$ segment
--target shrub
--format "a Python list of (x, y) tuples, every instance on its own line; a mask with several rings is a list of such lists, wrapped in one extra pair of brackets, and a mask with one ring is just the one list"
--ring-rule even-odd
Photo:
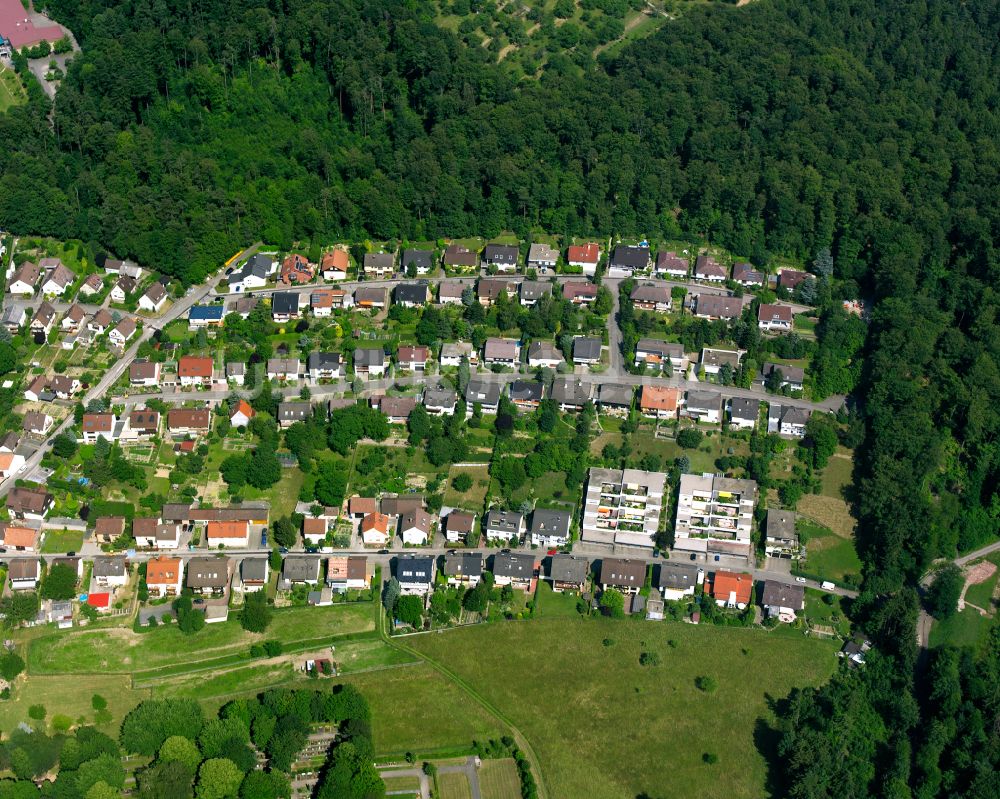
[(28, 713), (29, 717), (35, 720), (43, 720), (46, 716), (47, 711), (44, 705), (37, 704), (29, 706)]
[(705, 752), (702, 757), (703, 762), (710, 765), (714, 764), (718, 762), (718, 758), (717, 754), (713, 753)]
[(696, 678), (695, 683), (696, 687), (700, 690), (707, 693), (711, 693), (715, 691), (717, 687), (716, 681), (711, 676), (700, 676)]

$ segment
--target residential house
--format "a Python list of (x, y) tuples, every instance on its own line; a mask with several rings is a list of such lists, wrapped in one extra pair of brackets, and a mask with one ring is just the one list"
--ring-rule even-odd
[(405, 272), (409, 272), (409, 267), (413, 266), (417, 274), (428, 274), (432, 269), (434, 257), (434, 252), (430, 250), (410, 249), (404, 249), (401, 259), (400, 266)]
[(389, 517), (385, 514), (374, 511), (366, 514), (361, 522), (360, 528), (360, 532), (363, 543), (367, 546), (385, 546), (389, 541)]
[(269, 563), (266, 557), (257, 558), (253, 557), (243, 558), (240, 564), (240, 579), (245, 593), (253, 593), (264, 589), (267, 584), (269, 575)]
[(401, 595), (425, 595), (430, 593), (433, 589), (435, 574), (434, 556), (409, 553), (396, 557), (396, 577), (400, 585)]
[(92, 580), (102, 587), (114, 588), (126, 585), (128, 581), (128, 571), (124, 556), (116, 555), (114, 556), (99, 556), (94, 558), (91, 573)]
[(315, 265), (311, 263), (302, 255), (290, 252), (282, 261), (278, 279), (281, 284), (285, 286), (301, 285), (309, 283), (314, 279), (316, 272)]
[(601, 411), (618, 416), (627, 415), (631, 409), (634, 399), (634, 386), (610, 383), (600, 383), (598, 390), (598, 405)]
[(281, 575), (281, 583), (285, 586), (308, 583), (313, 584), (320, 582), (320, 572), (321, 560), (318, 556), (310, 555), (290, 555), (284, 558)]
[(572, 352), (574, 364), (581, 365), (592, 365), (599, 364), (601, 360), (602, 346), (601, 338), (578, 336), (573, 338)]
[(80, 304), (74, 303), (67, 311), (60, 323), (60, 327), (65, 331), (72, 333), (76, 332), (86, 317), (86, 313)]
[(160, 382), (161, 364), (157, 362), (153, 362), (145, 360), (138, 360), (131, 363), (129, 370), (129, 381), (132, 386), (147, 387), (158, 387)]
[(0, 452), (0, 479), (6, 479), (19, 473), (23, 468), (25, 464), (25, 459), (23, 455), (10, 452)]
[(632, 469), (619, 470), (591, 468), (588, 473), (580, 537), (585, 541), (606, 544), (653, 548), (660, 523), (666, 487), (666, 474)]
[[(41, 400), (43, 396), (47, 394), (48, 390), (48, 381), (45, 375), (37, 375), (23, 392), (24, 398), (30, 402), (36, 402)], [(55, 398), (53, 397), (46, 397), (49, 399)]]
[(325, 541), (328, 530), (328, 519), (324, 517), (308, 517), (303, 519), (302, 534), (307, 545), (314, 546), (319, 546)]
[(245, 384), (246, 364), (241, 362), (227, 362), (225, 365), (225, 374), (227, 382), (242, 386)]
[(146, 584), (151, 595), (164, 596), (179, 595), (181, 591), (183, 572), (183, 561), (179, 558), (161, 555), (149, 560), (146, 565)]
[(283, 382), (294, 382), (299, 380), (303, 370), (303, 364), (296, 358), (270, 358), (267, 362), (266, 373), (269, 380)]
[(40, 270), (37, 264), (30, 262), (24, 262), (13, 274), (8, 285), (8, 292), (12, 294), (33, 296), (40, 274)]
[(428, 286), (424, 283), (401, 283), (396, 285), (394, 292), (394, 302), (402, 307), (413, 308), (421, 307), (426, 304), (429, 298)]
[(519, 248), (514, 245), (492, 244), (487, 244), (482, 253), (482, 262), (484, 267), (495, 267), (497, 271), (504, 272), (516, 271), (519, 257)]
[(17, 334), (28, 318), (24, 307), (11, 305), (4, 309), (0, 323), (12, 335)]
[(433, 517), (422, 508), (416, 508), (401, 514), (399, 521), (399, 530), (404, 545), (416, 545), (420, 546), (428, 544), (432, 532)]
[(24, 414), (22, 427), (23, 431), (29, 434), (37, 436), (43, 436), (48, 434), (52, 427), (54, 422), (53, 417), (47, 414), (39, 412), (28, 412)]
[(466, 391), (467, 416), (471, 416), (474, 411), (474, 406), (479, 405), (483, 413), (492, 414), (497, 413), (502, 384), (488, 381), (483, 378), (474, 378), (469, 381)]
[(456, 510), (452, 510), (445, 519), (444, 530), (446, 540), (450, 543), (463, 542), (468, 543), (472, 543), (471, 539), (474, 531), (475, 518), (473, 514), (464, 511)]
[(552, 400), (556, 402), (562, 411), (579, 411), (592, 399), (593, 384), (585, 383), (578, 378), (572, 377), (558, 377), (553, 382), (550, 394)]
[(132, 534), (135, 539), (137, 547), (162, 550), (171, 550), (179, 547), (180, 539), (180, 526), (174, 523), (163, 523), (159, 518), (151, 517), (139, 517), (132, 520)]
[(730, 400), (729, 414), (730, 426), (739, 429), (747, 429), (751, 430), (755, 428), (760, 414), (760, 400), (735, 397)]
[(443, 281), (439, 283), (438, 302), (443, 305), (461, 305), (463, 302), (463, 295), (466, 289), (473, 287), (472, 281)]
[(400, 346), (397, 351), (397, 364), (400, 369), (410, 371), (424, 371), (430, 356), (429, 348), (425, 346), (420, 345), (418, 346)]
[(154, 313), (159, 311), (163, 306), (167, 299), (167, 291), (161, 282), (157, 281), (152, 284), (140, 298), (138, 304), (139, 309)]
[(129, 412), (125, 419), (125, 423), (120, 434), (120, 438), (127, 441), (152, 438), (158, 434), (159, 430), (160, 416), (159, 412), (145, 408), (139, 408)]
[(458, 342), (454, 343), (443, 343), (440, 354), (440, 365), (443, 367), (455, 367), (459, 366), (464, 358), (471, 364), (478, 364), (478, 354), (469, 342)]
[(783, 405), (771, 402), (768, 408), (768, 432), (802, 439), (805, 435), (807, 425), (812, 412), (808, 409), (795, 407), (788, 405)]
[(680, 402), (681, 392), (678, 388), (646, 384), (642, 386), (640, 396), (640, 411), (645, 417), (660, 420), (677, 418)]
[(98, 543), (111, 543), (124, 534), (126, 525), (126, 519), (121, 516), (106, 516), (95, 519), (94, 538)]
[(803, 390), (804, 374), (804, 368), (796, 366), (766, 362), (762, 368), (762, 376), (766, 384), (773, 390), (788, 389), (792, 391), (799, 391)]
[(694, 297), (694, 316), (711, 320), (734, 320), (739, 318), (742, 313), (743, 303), (742, 298), (724, 296), (713, 294), (699, 294)]
[(42, 522), (54, 506), (54, 498), (46, 491), (22, 487), (13, 487), (7, 495), (6, 504), (11, 518)]
[(223, 521), (209, 521), (206, 525), (206, 541), (209, 548), (224, 547), (244, 548), (249, 545), (250, 525), (247, 520), (227, 520)]
[(20, 552), (37, 552), (39, 548), (39, 542), (40, 534), (38, 529), (21, 524), (0, 522), (0, 542), (5, 549)]
[(20, 441), (20, 436), (14, 432), (9, 432), (0, 437), (0, 452), (14, 453), (19, 445)]
[(723, 283), (727, 280), (728, 273), (725, 267), (718, 263), (715, 259), (708, 255), (699, 255), (696, 260), (694, 270), (694, 279), (714, 283)]
[(308, 377), (313, 381), (338, 379), (341, 375), (341, 354), (336, 352), (314, 352), (309, 354), (307, 361)]
[(769, 332), (790, 332), (793, 327), (793, 315), (791, 306), (761, 303), (759, 307), (758, 316), (758, 329)]
[(598, 287), (593, 283), (576, 280), (578, 281), (568, 281), (563, 284), (563, 298), (578, 306), (589, 305), (595, 301), (598, 294)]
[(128, 296), (136, 290), (137, 284), (135, 279), (124, 275), (119, 277), (115, 284), (110, 291), (110, 298), (112, 302), (121, 304), (126, 302)]
[(327, 559), (327, 584), (335, 593), (343, 593), (349, 590), (367, 590), (371, 584), (372, 572), (369, 566), (367, 556), (335, 556)]
[(757, 484), (754, 480), (730, 478), (708, 474), (682, 474), (680, 478), (675, 526), (674, 548), (683, 552), (710, 555), (718, 554), (748, 559), (750, 555), (753, 516), (757, 495)]
[(110, 343), (116, 347), (123, 348), (128, 341), (135, 333), (137, 329), (137, 325), (134, 318), (126, 316), (122, 318), (114, 328), (109, 332), (108, 337)]
[(480, 304), (486, 309), (496, 302), (499, 297), (503, 294), (512, 299), (516, 294), (518, 290), (518, 284), (514, 281), (503, 278), (483, 278), (478, 281), (477, 290), (477, 298)]
[[(310, 295), (310, 306), (313, 316), (317, 318), (325, 318), (331, 316), (334, 305), (334, 294), (333, 290), (325, 289), (321, 289), (312, 292)], [(342, 297), (344, 292), (340, 291)]]
[(570, 532), (571, 512), (563, 510), (539, 509), (535, 508), (532, 514), (528, 531), (532, 546), (549, 547), (558, 547), (567, 545), (570, 540)]
[(46, 258), (39, 262), (40, 269), (48, 270), (42, 284), (42, 293), (47, 296), (60, 296), (71, 286), (75, 279), (75, 274), (57, 259)]
[(558, 553), (550, 557), (548, 577), (552, 584), (553, 592), (573, 591), (583, 593), (589, 579), (590, 565), (587, 558), (562, 553)]
[(457, 244), (451, 244), (445, 250), (443, 256), (443, 263), (446, 268), (450, 267), (464, 269), (473, 268), (478, 265), (478, 257), (476, 253), (468, 248)]
[(7, 576), (10, 582), (11, 589), (15, 591), (22, 590), (35, 590), (39, 582), (40, 568), (38, 559), (20, 558), (10, 560)]
[(641, 560), (618, 558), (602, 558), (598, 582), (602, 590), (615, 589), (624, 594), (638, 594), (645, 584), (647, 572), (647, 566), (645, 561)]
[(373, 406), (378, 408), (386, 416), (391, 424), (406, 424), (417, 403), (417, 398), (413, 396), (381, 396), (372, 400)]
[(281, 428), (286, 428), (298, 422), (304, 422), (309, 420), (312, 416), (312, 404), (308, 401), (286, 401), (279, 403), (277, 413), (277, 420)]
[(437, 416), (454, 414), (457, 403), (457, 394), (453, 389), (443, 387), (429, 388), (424, 391), (422, 403), (429, 414)]
[(99, 335), (103, 334), (114, 322), (112, 315), (106, 308), (101, 308), (93, 315), (88, 323), (88, 330)]
[(796, 514), (792, 511), (774, 508), (770, 508), (767, 513), (765, 525), (765, 556), (786, 559), (798, 558), (801, 554), (800, 541), (796, 528)]
[(777, 281), (778, 287), (783, 288), (790, 292), (794, 291), (796, 288), (806, 281), (814, 279), (810, 274), (802, 271), (790, 269), (783, 269), (778, 272)]
[(529, 344), (527, 357), (529, 367), (534, 368), (544, 368), (557, 369), (561, 364), (565, 363), (562, 353), (552, 342), (540, 340), (534, 340)]
[(714, 392), (706, 391), (692, 391), (687, 392), (684, 413), (687, 417), (711, 424), (719, 424), (722, 419), (722, 399), (720, 395)]
[(582, 245), (573, 245), (568, 247), (567, 254), (567, 262), (569, 266), (578, 267), (582, 270), (585, 275), (591, 276), (595, 274), (600, 258), (600, 246), (596, 243), (589, 243)]
[[(103, 266), (107, 274), (125, 276), (137, 281), (141, 278), (143, 273), (142, 269), (132, 262), (109, 258), (105, 257)], [(98, 256), (98, 265), (100, 266), (100, 256)]]
[(320, 270), (324, 279), (329, 281), (346, 280), (348, 274), (349, 264), (349, 255), (347, 251), (342, 249), (335, 249), (323, 254), (320, 264)]
[(737, 573), (719, 570), (712, 577), (710, 594), (718, 606), (743, 610), (748, 606), (752, 598), (753, 580), (752, 575), (745, 573)]
[(354, 353), (354, 370), (356, 375), (366, 375), (370, 377), (382, 376), (388, 370), (389, 360), (383, 348), (365, 348), (357, 348)]
[(631, 300), (637, 309), (662, 313), (670, 311), (672, 306), (671, 290), (668, 286), (649, 283), (643, 283), (635, 286), (630, 295)]
[(519, 290), (520, 302), (522, 306), (529, 307), (533, 306), (543, 297), (551, 295), (552, 291), (552, 284), (543, 281), (525, 280), (520, 285)]
[(637, 342), (635, 361), (636, 367), (642, 365), (655, 372), (665, 371), (680, 375), (686, 374), (689, 365), (689, 361), (681, 344), (673, 342), (667, 342), (655, 339), (643, 338)]
[(532, 589), (538, 566), (534, 555), (526, 553), (511, 552), (507, 553), (501, 552), (493, 555), (493, 570), (495, 585), (500, 586), (510, 585), (513, 589), (528, 591)]
[(224, 323), (225, 307), (221, 304), (211, 304), (209, 305), (195, 305), (190, 308), (188, 312), (188, 324), (189, 330), (209, 329), (222, 327)]
[(751, 264), (744, 262), (738, 262), (733, 264), (732, 277), (733, 281), (742, 286), (747, 287), (762, 287), (767, 284), (763, 273), (754, 269)]
[(527, 266), (530, 268), (535, 268), (544, 273), (550, 269), (554, 269), (559, 257), (559, 252), (547, 244), (541, 243), (534, 243), (530, 245), (527, 258)]
[(657, 587), (665, 600), (674, 601), (682, 601), (687, 597), (693, 597), (697, 586), (702, 576), (701, 570), (694, 564), (674, 561), (666, 561), (659, 564)]
[(229, 293), (242, 293), (262, 288), (266, 285), (269, 277), (274, 274), (277, 268), (277, 262), (270, 256), (258, 253), (252, 256), (239, 268), (230, 273), (227, 278)]
[(188, 560), (186, 570), (185, 585), (195, 593), (206, 595), (222, 595), (229, 584), (231, 563), (228, 558), (212, 557), (196, 557)]
[(453, 552), (446, 554), (444, 562), (444, 571), (448, 584), (453, 586), (462, 585), (473, 587), (480, 582), (483, 570), (483, 557), (480, 552)]
[(214, 363), (212, 357), (182, 356), (177, 362), (177, 373), (181, 387), (201, 386), (211, 388), (214, 370)]
[(100, 292), (103, 288), (103, 281), (100, 275), (96, 274), (90, 274), (81, 285), (79, 292), (82, 296), (92, 296)]
[(519, 340), (503, 338), (491, 337), (485, 341), (483, 363), (488, 366), (496, 365), (514, 368), (519, 363), (521, 346)]
[(81, 425), (82, 435), (84, 443), (91, 444), (96, 442), (98, 438), (104, 437), (109, 442), (115, 439), (114, 432), (117, 419), (113, 413), (88, 413), (83, 416)]
[(232, 427), (237, 428), (244, 428), (248, 426), (250, 422), (256, 414), (251, 405), (244, 399), (240, 399), (233, 407), (230, 414), (230, 422)]
[(292, 319), (301, 316), (301, 311), (303, 295), (298, 292), (274, 292), (271, 296), (271, 302), (272, 318), (275, 323), (285, 323)]
[(715, 377), (719, 376), (727, 366), (731, 377), (739, 368), (741, 359), (745, 352), (741, 350), (734, 351), (710, 348), (703, 348), (701, 355), (701, 368), (705, 375)]
[(371, 287), (360, 286), (356, 289), (354, 297), (354, 304), (361, 309), (372, 309), (379, 310), (385, 308), (387, 301), (387, 290), (385, 286)]
[(491, 542), (498, 541), (520, 541), (524, 534), (526, 527), (524, 515), (518, 512), (496, 509), (492, 509), (486, 514), (485, 521), (483, 526), (487, 540)]
[(184, 408), (171, 408), (167, 414), (167, 430), (174, 435), (204, 434), (209, 432), (211, 424), (211, 411), (207, 408), (198, 408), (194, 409)]
[(689, 262), (687, 258), (679, 255), (671, 251), (658, 251), (654, 266), (654, 270), (657, 275), (678, 279), (687, 279), (689, 270)]
[(51, 330), (56, 317), (56, 312), (53, 306), (47, 301), (43, 301), (35, 313), (30, 324), (30, 329), (32, 333), (42, 333), (47, 335)]
[(612, 278), (620, 277), (625, 278), (630, 277), (636, 272), (648, 270), (650, 262), (650, 251), (648, 246), (639, 246), (619, 244), (613, 250), (609, 264), (608, 276)]
[(530, 411), (538, 408), (542, 398), (543, 390), (543, 384), (538, 382), (518, 379), (512, 382), (509, 386), (508, 390), (511, 401), (520, 409)]
[(395, 271), (394, 262), (394, 254), (381, 252), (379, 253), (365, 253), (363, 260), (363, 269), (366, 280), (381, 280), (393, 277)]

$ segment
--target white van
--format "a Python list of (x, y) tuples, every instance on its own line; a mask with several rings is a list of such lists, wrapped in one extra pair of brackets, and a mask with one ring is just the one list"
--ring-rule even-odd
[(830, 591), (834, 590), (836, 586), (833, 582), (827, 581), (821, 582), (821, 588), (824, 590)]

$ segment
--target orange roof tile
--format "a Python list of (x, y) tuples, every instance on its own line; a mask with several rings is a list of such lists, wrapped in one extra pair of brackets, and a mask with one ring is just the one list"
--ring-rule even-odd
[(643, 385), (641, 394), (640, 405), (641, 410), (651, 410), (675, 412), (678, 406), (680, 392), (678, 388), (648, 385)]

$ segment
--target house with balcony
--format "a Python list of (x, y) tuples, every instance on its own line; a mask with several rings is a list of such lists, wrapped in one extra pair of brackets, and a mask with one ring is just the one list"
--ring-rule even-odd
[(638, 366), (644, 366), (653, 372), (662, 371), (679, 375), (686, 374), (689, 365), (689, 361), (681, 344), (654, 339), (644, 338), (637, 342), (634, 364)]
[(674, 548), (681, 551), (706, 555), (718, 554), (749, 559), (752, 545), (751, 540), (754, 509), (758, 494), (757, 484), (754, 480), (729, 478), (710, 474), (682, 474), (680, 480), (676, 515)]
[(632, 469), (620, 470), (591, 468), (588, 475), (581, 532), (582, 540), (592, 542), (653, 548), (663, 509), (667, 477), (665, 473)]
[(796, 528), (796, 515), (794, 511), (772, 508), (767, 511), (765, 526), (765, 554), (769, 557), (784, 559), (798, 559), (801, 554), (800, 540)]

